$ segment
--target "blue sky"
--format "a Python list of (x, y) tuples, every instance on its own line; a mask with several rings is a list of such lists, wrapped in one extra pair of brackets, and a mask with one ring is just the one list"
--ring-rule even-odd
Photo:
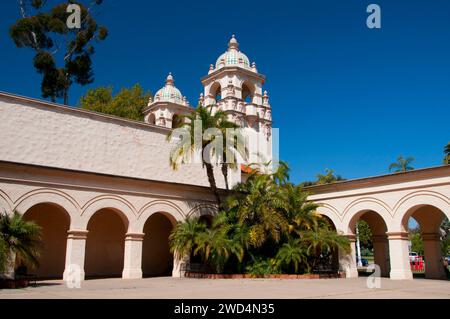
[[(135, 1), (105, 0), (96, 19), (109, 28), (109, 39), (97, 45), (94, 60), (95, 82), (87, 87), (74, 86), (70, 93), (70, 104), (76, 105), (80, 96), (93, 86), (112, 85), (117, 89), (139, 83), (145, 88), (154, 92), (161, 87), (168, 72), (173, 72), (177, 86), (193, 105), (202, 89), (200, 78), (207, 74), (208, 68), (226, 48), (230, 35), (236, 34), (240, 47), (267, 77), (266, 85), (273, 109), (274, 127), (280, 128), (281, 158), (289, 163), (292, 170), (291, 177), (294, 182), (314, 179), (316, 174), (329, 167), (348, 179), (387, 173), (387, 167), (398, 155), (415, 156), (415, 168), (441, 165), (444, 146), (450, 139), (450, 2), (446, 0), (413, 0), (365, 1), (361, 0), (269, 1), (222, 2), (216, 1)], [(7, 35), (9, 27), (19, 16), (16, 0), (3, 1), (0, 16), (0, 71), (0, 90), (40, 98), (40, 78), (32, 66), (33, 53), (27, 49), (17, 49)], [(381, 30), (367, 29), (365, 22), (367, 17), (366, 8), (371, 3), (380, 4), (382, 11), (382, 26)]]

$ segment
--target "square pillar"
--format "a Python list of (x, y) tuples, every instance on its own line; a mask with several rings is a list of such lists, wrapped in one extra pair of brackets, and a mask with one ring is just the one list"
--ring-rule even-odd
[(374, 263), (380, 267), (380, 277), (389, 277), (390, 260), (389, 253), (389, 243), (386, 235), (373, 235), (372, 238), (374, 253)]
[(84, 264), (85, 260), (85, 249), (88, 230), (69, 230), (68, 233), (66, 253), (66, 257), (65, 268), (63, 276), (63, 280), (67, 282), (76, 282), (83, 281), (85, 278)]
[(341, 249), (339, 249), (339, 265), (340, 271), (341, 271), (345, 272), (346, 276), (346, 278), (357, 278), (358, 276), (358, 272), (356, 260), (356, 236), (354, 235), (346, 235), (350, 242), (351, 248), (350, 254), (346, 252)]
[(409, 247), (408, 249), (409, 239), (408, 232), (392, 232), (387, 234), (389, 242), (390, 262), (391, 269), (390, 274), (390, 278), (394, 280), (409, 280), (413, 279), (409, 258)]
[(425, 278), (430, 279), (445, 279), (447, 278), (444, 267), (443, 262), (442, 256), (440, 235), (436, 233), (423, 233), (422, 236), (424, 248), (425, 270)]
[(123, 273), (122, 274), (122, 278), (127, 279), (138, 279), (143, 277), (142, 269), (142, 255), (143, 241), (145, 234), (143, 233), (127, 233), (125, 240), (124, 265)]

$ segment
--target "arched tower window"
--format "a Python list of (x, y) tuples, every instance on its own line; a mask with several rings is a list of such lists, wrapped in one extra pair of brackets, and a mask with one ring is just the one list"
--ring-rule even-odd
[(254, 89), (254, 85), (251, 83), (247, 81), (245, 81), (242, 85), (242, 99), (247, 103), (252, 103), (253, 101)]
[(222, 98), (221, 96), (222, 90), (221, 86), (219, 82), (216, 82), (211, 86), (210, 91), (210, 95), (214, 98), (216, 103), (220, 101)]
[(178, 114), (174, 114), (172, 118), (172, 128), (176, 128), (180, 127), (181, 123), (181, 118)]
[(151, 113), (148, 118), (148, 123), (154, 125), (156, 124), (156, 118), (154, 114), (152, 113)]

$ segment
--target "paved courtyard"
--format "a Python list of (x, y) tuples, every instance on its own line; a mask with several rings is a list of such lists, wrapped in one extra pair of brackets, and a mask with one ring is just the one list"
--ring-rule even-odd
[(355, 298), (434, 298), (450, 299), (450, 281), (416, 279), (412, 281), (393, 281), (389, 279), (381, 279), (381, 287), (377, 289), (369, 289), (366, 283), (368, 278), (342, 279), (297, 280), (253, 279), (232, 280), (184, 279), (165, 277), (135, 280), (111, 279), (90, 280), (83, 282), (80, 289), (68, 289), (63, 281), (54, 281), (38, 282), (38, 286), (15, 290), (0, 290), (0, 299), (13, 298), (42, 298), (46, 299), (57, 298), (134, 298), (138, 299), (145, 298), (190, 299), (201, 298), (207, 299), (211, 298), (226, 299), (240, 298), (244, 299), (255, 298)]

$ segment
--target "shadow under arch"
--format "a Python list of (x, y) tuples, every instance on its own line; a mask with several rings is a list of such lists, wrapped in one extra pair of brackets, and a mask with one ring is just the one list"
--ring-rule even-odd
[(121, 277), (124, 265), (125, 236), (129, 225), (128, 217), (121, 211), (115, 208), (104, 207), (92, 214), (87, 224), (88, 233), (86, 243), (85, 267), (86, 278), (94, 278)]
[(167, 212), (153, 212), (146, 220), (143, 227), (144, 238), (143, 239), (142, 268), (143, 276), (146, 277), (171, 276), (174, 263), (174, 257), (169, 246), (169, 237), (177, 222), (174, 216)]
[[(70, 215), (63, 207), (58, 204), (47, 202), (41, 202), (31, 207), (24, 212), (23, 217), (25, 220), (34, 222), (41, 227), (41, 235), (42, 245), (39, 260), (39, 265), (36, 269), (30, 270), (26, 269), (26, 272), (36, 274), (39, 279), (62, 279), (65, 267), (65, 262), (67, 239), (67, 233), (70, 227), (71, 221)], [(25, 269), (23, 265), (15, 265)]]

